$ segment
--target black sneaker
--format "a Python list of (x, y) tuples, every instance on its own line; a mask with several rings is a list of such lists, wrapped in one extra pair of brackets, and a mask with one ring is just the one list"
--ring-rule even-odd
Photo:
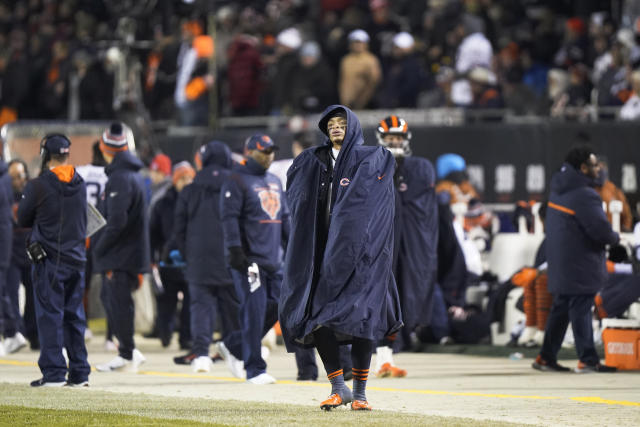
[(548, 362), (543, 359), (539, 354), (535, 360), (532, 364), (532, 368), (542, 371), (551, 372), (569, 372), (570, 369), (561, 365), (556, 362)]
[(89, 387), (89, 383), (87, 379), (86, 381), (75, 382), (71, 381), (67, 381), (64, 386), (66, 387), (70, 387), (79, 388)]
[(197, 357), (196, 354), (192, 353), (188, 353), (188, 354), (182, 356), (178, 356), (173, 358), (174, 363), (180, 365), (190, 365), (193, 360)]
[(617, 368), (598, 363), (594, 365), (589, 365), (579, 361), (577, 366), (574, 370), (574, 372), (579, 373), (612, 373), (617, 371)]
[(49, 382), (44, 380), (44, 378), (40, 378), (42, 379), (35, 380), (30, 383), (31, 388), (32, 387), (61, 387), (65, 385), (66, 383), (65, 381), (59, 382)]

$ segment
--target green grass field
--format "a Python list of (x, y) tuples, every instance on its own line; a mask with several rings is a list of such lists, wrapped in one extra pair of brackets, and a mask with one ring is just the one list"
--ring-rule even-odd
[(304, 424), (310, 426), (359, 426), (363, 424), (375, 426), (404, 425), (473, 426), (506, 426), (510, 424), (492, 421), (483, 423), (472, 419), (435, 417), (388, 411), (356, 412), (345, 409), (338, 409), (328, 413), (312, 406), (287, 405), (245, 402), (234, 400), (222, 400), (171, 398), (139, 394), (110, 393), (86, 389), (34, 388), (1, 383), (0, 388), (0, 426), (30, 425), (35, 426), (72, 426), (151, 425), (181, 426), (212, 425), (297, 425)]

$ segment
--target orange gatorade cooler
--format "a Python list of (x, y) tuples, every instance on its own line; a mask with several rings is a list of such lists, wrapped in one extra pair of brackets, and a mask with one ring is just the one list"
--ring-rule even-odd
[(621, 370), (640, 370), (640, 321), (631, 319), (603, 319), (603, 327), (602, 338), (604, 343), (605, 355), (605, 364), (609, 366), (614, 366)]

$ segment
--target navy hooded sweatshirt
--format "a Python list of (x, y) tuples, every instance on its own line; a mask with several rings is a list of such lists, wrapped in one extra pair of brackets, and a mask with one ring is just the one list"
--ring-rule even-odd
[(150, 261), (149, 232), (144, 181), (139, 171), (143, 166), (142, 162), (129, 151), (124, 151), (116, 154), (112, 162), (105, 169), (108, 179), (104, 192), (99, 203), (101, 212), (106, 219), (107, 224), (92, 240), (95, 270), (101, 272), (116, 270), (134, 273), (142, 273), (150, 270)]
[(289, 237), (289, 211), (280, 180), (277, 176), (267, 171), (252, 158), (248, 158), (245, 164), (238, 164), (222, 188), (221, 210), (225, 247), (228, 256), (230, 247), (242, 247), (249, 261), (271, 271), (279, 270), (281, 263), (279, 248), (283, 247), (286, 251), (286, 244)]
[(174, 227), (175, 241), (187, 265), (186, 270), (186, 278), (189, 283), (216, 286), (230, 285), (233, 283), (225, 261), (222, 227), (220, 215), (220, 193), (222, 185), (229, 175), (232, 162), (231, 157), (231, 152), (225, 143), (217, 141), (211, 141), (200, 150), (203, 167), (196, 175), (193, 182), (184, 188), (179, 194), (176, 206)]
[(592, 179), (578, 171), (570, 165), (565, 163), (560, 170), (553, 175), (545, 225), (546, 237), (546, 252), (548, 264), (548, 289), (552, 294), (571, 295), (595, 295), (607, 281), (605, 245), (618, 243), (619, 235), (613, 231), (602, 208), (602, 200), (594, 188)]
[[(296, 346), (314, 346), (312, 331), (321, 325), (333, 329), (340, 341), (347, 342), (353, 337), (378, 340), (398, 330), (402, 325), (398, 293), (392, 271), (394, 230), (394, 185), (393, 180), (395, 160), (389, 151), (381, 147), (365, 147), (360, 124), (352, 110), (340, 105), (332, 105), (325, 110), (319, 124), (320, 129), (326, 136), (328, 120), (336, 109), (343, 109), (347, 115), (347, 131), (333, 169), (329, 158), (330, 142), (328, 137), (324, 146), (307, 149), (295, 159), (287, 174), (287, 196), (291, 212), (291, 231), (285, 262), (285, 268), (279, 308), (279, 318), (288, 351), (294, 351)], [(328, 228), (325, 224), (325, 203), (330, 200)], [(326, 194), (328, 182), (333, 190), (329, 199)]]
[(18, 209), (18, 226), (24, 228), (32, 228), (29, 242), (39, 242), (47, 254), (48, 259), (55, 263), (59, 262), (79, 267), (83, 267), (86, 261), (86, 254), (85, 243), (87, 218), (86, 213), (87, 208), (85, 183), (75, 169), (70, 169), (74, 172), (67, 183), (50, 170), (46, 170), (38, 177), (28, 182), (24, 190), (22, 199)]

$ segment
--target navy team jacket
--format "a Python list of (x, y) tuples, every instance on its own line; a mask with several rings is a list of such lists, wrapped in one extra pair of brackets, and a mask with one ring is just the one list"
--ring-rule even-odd
[(107, 222), (106, 226), (98, 232), (96, 238), (92, 240), (94, 261), (96, 271), (102, 272), (113, 270), (140, 273), (149, 271), (150, 261), (149, 232), (147, 210), (143, 178), (138, 171), (143, 167), (142, 162), (127, 150), (116, 154), (112, 162), (105, 169), (108, 179), (100, 205), (101, 211)]
[(207, 145), (203, 161), (203, 169), (197, 173), (192, 184), (185, 187), (179, 194), (176, 206), (174, 227), (175, 241), (187, 265), (185, 274), (188, 282), (201, 285), (214, 286), (231, 285), (233, 282), (225, 261), (220, 210), (220, 194), (222, 185), (229, 175), (232, 162), (231, 153), (227, 145), (219, 141), (212, 141)]
[(40, 243), (52, 262), (61, 262), (79, 267), (84, 266), (86, 259), (85, 239), (86, 229), (86, 190), (85, 181), (72, 169), (74, 173), (61, 180), (52, 170), (47, 170), (38, 177), (28, 182), (23, 193), (23, 198), (18, 207), (18, 226), (22, 228), (32, 228), (30, 241), (35, 241)]
[(244, 165), (237, 165), (228, 179), (222, 186), (220, 207), (226, 253), (228, 257), (228, 248), (238, 246), (242, 247), (250, 262), (254, 262), (266, 269), (277, 270), (281, 265), (279, 251), (280, 246), (286, 249), (286, 245), (289, 235), (289, 211), (279, 178), (273, 174), (268, 172), (250, 157)]
[(430, 160), (418, 157), (399, 158), (394, 178), (396, 190), (395, 219), (394, 270), (400, 295), (403, 318), (403, 322), (411, 329), (418, 325), (429, 325), (431, 320), (434, 287), (437, 279), (438, 209), (435, 188), (435, 172)]
[(601, 289), (607, 279), (606, 266), (606, 244), (613, 245), (619, 241), (618, 233), (614, 232), (602, 208), (602, 200), (593, 187), (592, 179), (578, 171), (566, 162), (552, 177), (550, 187), (550, 194), (545, 225), (546, 237), (546, 252), (548, 264), (548, 289), (552, 294), (569, 295), (593, 295)]

